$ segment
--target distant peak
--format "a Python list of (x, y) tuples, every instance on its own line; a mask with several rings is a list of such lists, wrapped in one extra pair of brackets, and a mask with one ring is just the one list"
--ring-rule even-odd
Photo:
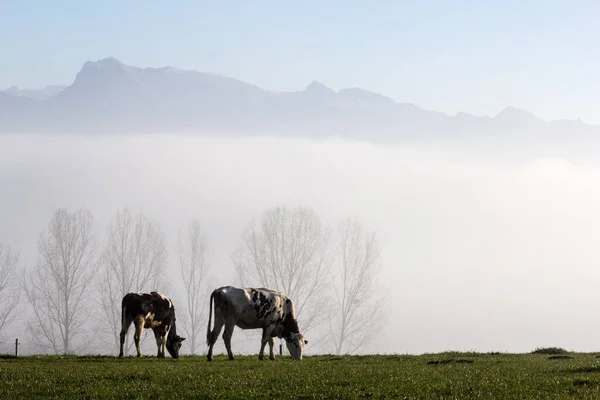
[(513, 106), (506, 106), (500, 113), (496, 115), (496, 117), (510, 115), (533, 115), (533, 114), (526, 111)]
[(313, 81), (306, 87), (305, 91), (309, 92), (330, 93), (335, 93), (333, 90), (322, 83), (317, 81)]
[(17, 86), (12, 86), (8, 88), (3, 91), (8, 94), (17, 96), (20, 95), (20, 88)]
[(104, 84), (98, 82), (108, 82), (116, 76), (121, 77), (125, 75), (130, 75), (131, 72), (136, 70), (136, 68), (128, 66), (122, 63), (114, 57), (108, 57), (95, 61), (86, 61), (79, 72), (76, 75), (73, 85), (78, 86), (82, 84), (96, 86)]
[(508, 106), (495, 116), (494, 119), (503, 120), (517, 120), (524, 121), (522, 120), (537, 121), (541, 121), (541, 119), (536, 116), (532, 113), (518, 108), (513, 106)]
[(84, 64), (82, 69), (120, 69), (127, 66), (120, 61), (113, 57), (109, 57), (95, 61), (88, 61)]
[(100, 65), (124, 65), (122, 62), (117, 59), (113, 57), (106, 57), (108, 58), (101, 59), (96, 62), (97, 63)]

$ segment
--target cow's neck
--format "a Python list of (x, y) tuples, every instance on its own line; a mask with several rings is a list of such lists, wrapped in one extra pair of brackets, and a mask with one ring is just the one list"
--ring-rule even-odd
[(299, 329), (297, 321), (291, 314), (287, 314), (283, 321), (282, 320), (283, 329), (282, 336), (285, 337), (289, 337), (294, 333), (299, 333)]
[(169, 340), (171, 340), (175, 338), (177, 336), (176, 331), (176, 327), (175, 322), (173, 322), (170, 328), (167, 336)]

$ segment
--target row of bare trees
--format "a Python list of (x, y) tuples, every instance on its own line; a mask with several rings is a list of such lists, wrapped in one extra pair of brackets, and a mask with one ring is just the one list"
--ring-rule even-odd
[(335, 236), (324, 226), (315, 211), (308, 207), (289, 208), (281, 206), (268, 209), (259, 219), (252, 220), (243, 236), (243, 244), (233, 255), (234, 266), (243, 285), (262, 285), (274, 288), (288, 294), (293, 299), (305, 333), (326, 325), (328, 329), (320, 332), (324, 339), (328, 339), (334, 344), (336, 354), (354, 353), (368, 344), (381, 324), (383, 315), (378, 306), (373, 281), (380, 267), (380, 253), (375, 233), (365, 233), (358, 222), (349, 218), (339, 224)]
[[(194, 219), (178, 232), (176, 247), (178, 269), (182, 284), (171, 280), (177, 277), (169, 267), (169, 254), (164, 233), (157, 223), (140, 212), (135, 214), (126, 208), (117, 213), (107, 226), (105, 246), (101, 246), (96, 235), (97, 227), (90, 210), (57, 209), (47, 229), (38, 236), (38, 262), (19, 279), (19, 255), (6, 246), (0, 246), (0, 332), (15, 320), (25, 297), (31, 307), (25, 323), (32, 340), (43, 350), (56, 353), (82, 352), (89, 343), (86, 336), (98, 331), (105, 345), (117, 346), (121, 322), (120, 300), (128, 292), (156, 290), (179, 295), (182, 303), (178, 313), (180, 323), (189, 340), (191, 354), (198, 354), (207, 311), (206, 302), (210, 288), (209, 240), (199, 221)], [(292, 208), (280, 206), (269, 209), (250, 222), (242, 237), (242, 243), (231, 257), (241, 285), (271, 287), (284, 292), (293, 299), (304, 332), (314, 332), (334, 346), (335, 353), (353, 353), (364, 348), (383, 319), (375, 295), (373, 280), (380, 266), (377, 240), (374, 233), (365, 233), (358, 222), (348, 219), (340, 223), (334, 231), (324, 225), (314, 210), (303, 206)], [(184, 290), (174, 290), (175, 284)]]

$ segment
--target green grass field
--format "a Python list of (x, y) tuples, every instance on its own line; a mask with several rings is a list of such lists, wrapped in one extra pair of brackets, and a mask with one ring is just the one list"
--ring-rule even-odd
[(229, 361), (220, 354), (211, 364), (202, 356), (160, 359), (147, 356), (139, 360), (133, 357), (121, 359), (111, 356), (33, 356), (17, 358), (4, 357), (0, 359), (0, 399), (59, 398), (228, 399), (271, 398), (280, 399), (357, 398), (441, 399), (600, 399), (600, 359), (594, 354), (573, 353), (568, 355), (528, 354), (485, 354), (449, 352), (416, 356), (312, 356), (296, 362), (284, 356), (275, 361), (258, 361), (257, 356), (238, 356), (235, 361)]

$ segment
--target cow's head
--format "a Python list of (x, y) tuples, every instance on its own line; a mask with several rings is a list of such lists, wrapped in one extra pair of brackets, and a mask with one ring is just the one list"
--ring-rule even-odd
[(167, 340), (166, 346), (167, 350), (171, 356), (175, 359), (179, 357), (179, 351), (182, 345), (181, 342), (185, 340), (185, 337), (181, 337), (177, 335), (173, 336), (175, 337), (168, 337)]
[(301, 333), (292, 333), (290, 337), (285, 337), (287, 347), (289, 351), (292, 358), (298, 360), (302, 360), (302, 352), (305, 344), (309, 343), (308, 342)]

